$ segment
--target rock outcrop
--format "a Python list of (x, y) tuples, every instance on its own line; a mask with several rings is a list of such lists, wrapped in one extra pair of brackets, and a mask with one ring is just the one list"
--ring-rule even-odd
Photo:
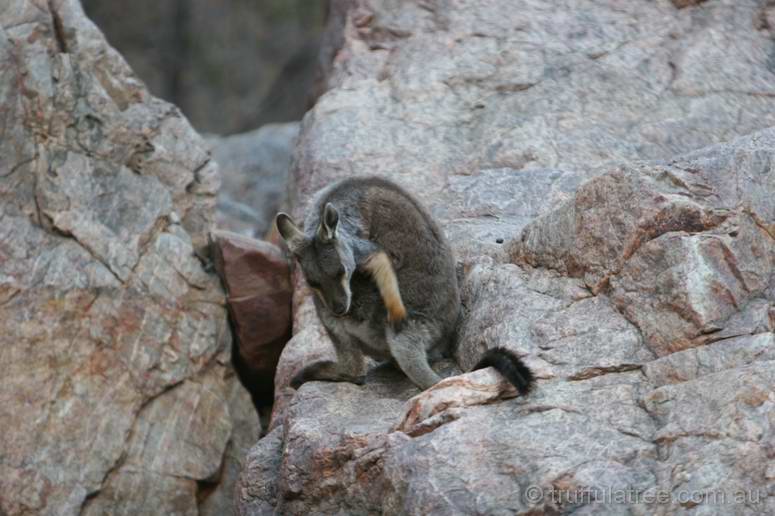
[[(313, 192), (337, 178), (360, 174), (384, 174), (405, 185), (428, 205), (446, 231), (458, 255), (464, 310), (455, 362), (465, 371), (487, 347), (505, 346), (524, 357), (540, 379), (532, 395), (491, 403), (503, 388), (485, 372), (465, 376), (422, 395), (392, 368), (373, 368), (364, 386), (314, 381), (293, 392), (286, 382), (304, 362), (333, 353), (297, 274), (293, 337), (280, 358), (273, 428), (251, 451), (237, 491), (240, 514), (565, 514), (774, 514), (775, 322), (775, 129), (775, 76), (771, 64), (775, 8), (768, 1), (648, 2), (563, 2), (498, 0), (491, 2), (402, 2), (399, 9), (368, 1), (349, 2), (343, 40), (327, 80), (329, 88), (303, 122), (292, 175), (291, 202), (299, 218)], [(438, 364), (447, 376), (459, 371), (453, 363)]]
[(238, 384), (230, 362), (231, 341), (219, 279), (205, 268), (202, 254), (213, 219), (218, 173), (203, 142), (176, 108), (151, 96), (83, 12), (77, 0), (9, 0), (0, 5), (0, 361), (3, 369), (0, 389), (0, 514), (227, 514), (241, 457), (258, 436), (258, 420), (246, 391)]

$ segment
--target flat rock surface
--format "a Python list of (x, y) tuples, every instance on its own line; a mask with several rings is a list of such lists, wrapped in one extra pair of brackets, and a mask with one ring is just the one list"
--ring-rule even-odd
[[(443, 389), (420, 394), (398, 372), (377, 368), (363, 386), (312, 382), (293, 392), (287, 381), (304, 363), (332, 354), (302, 280), (296, 275), (293, 336), (280, 359), (272, 431), (250, 454), (238, 487), (240, 514), (636, 514), (765, 514), (775, 512), (773, 340), (775, 289), (775, 129), (775, 76), (771, 63), (775, 10), (768, 1), (646, 2), (522, 1), (458, 2), (410, 1), (387, 5), (366, 0), (336, 4), (347, 12), (342, 41), (326, 81), (329, 89), (303, 121), (291, 179), (291, 204), (298, 220), (313, 192), (341, 177), (377, 173), (393, 178), (418, 196), (438, 218), (457, 253), (464, 310), (455, 362), (466, 371), (489, 346), (505, 346), (522, 356), (540, 379), (532, 395), (503, 400), (496, 384), (478, 388), (469, 378), (453, 380)], [(461, 370), (441, 364), (447, 376)]]
[(227, 514), (231, 509), (231, 495), (242, 455), (258, 435), (258, 420), (246, 391), (238, 384), (230, 363), (230, 336), (219, 278), (206, 271), (200, 256), (213, 220), (219, 174), (202, 141), (175, 107), (152, 97), (82, 11), (77, 0), (9, 0), (0, 5), (0, 358), (3, 368), (0, 397), (0, 514)]

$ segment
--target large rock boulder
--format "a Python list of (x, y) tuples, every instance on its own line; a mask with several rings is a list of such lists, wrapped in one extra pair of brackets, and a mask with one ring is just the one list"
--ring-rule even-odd
[[(407, 1), (390, 7), (371, 1), (348, 2), (343, 40), (326, 82), (330, 88), (303, 121), (292, 177), (291, 202), (299, 218), (313, 192), (335, 179), (358, 174), (384, 174), (409, 187), (438, 217), (458, 255), (464, 310), (455, 359), (462, 370), (471, 367), (486, 347), (505, 346), (522, 355), (540, 379), (531, 396), (491, 403), (502, 390), (489, 375), (468, 375), (422, 395), (396, 371), (382, 367), (372, 370), (364, 386), (313, 381), (294, 392), (286, 382), (303, 363), (333, 353), (297, 274), (293, 337), (282, 354), (276, 377), (276, 405), (271, 432), (250, 452), (237, 493), (241, 514), (368, 513), (399, 514), (759, 514), (775, 512), (773, 457), (775, 250), (775, 129), (744, 135), (775, 125), (775, 76), (771, 64), (775, 10), (768, 1), (648, 2), (525, 1), (497, 0), (489, 3)], [(438, 364), (445, 375), (460, 371), (451, 363)]]
[(3, 369), (0, 390), (0, 514), (222, 514), (230, 508), (233, 485), (244, 450), (258, 435), (258, 420), (246, 391), (238, 384), (230, 362), (230, 339), (223, 294), (216, 276), (206, 271), (201, 254), (213, 219), (218, 173), (202, 141), (175, 107), (152, 97), (84, 14), (77, 0), (10, 0), (0, 5), (0, 361)]

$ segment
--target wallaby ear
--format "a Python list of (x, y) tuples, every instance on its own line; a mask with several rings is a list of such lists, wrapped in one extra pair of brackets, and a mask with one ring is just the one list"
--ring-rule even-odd
[(291, 252), (295, 254), (301, 247), (304, 241), (304, 234), (294, 223), (290, 216), (285, 213), (281, 212), (277, 214), (275, 221), (277, 228), (280, 234)]
[(330, 241), (336, 237), (336, 232), (339, 220), (339, 215), (336, 209), (331, 203), (327, 203), (325, 207), (321, 223), (318, 229), (318, 234), (323, 241)]

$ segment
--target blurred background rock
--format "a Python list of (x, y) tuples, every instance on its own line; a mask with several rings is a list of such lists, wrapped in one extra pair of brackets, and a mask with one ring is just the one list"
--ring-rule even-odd
[(198, 131), (205, 134), (221, 170), (223, 183), (218, 196), (217, 226), (249, 236), (262, 238), (270, 230), (272, 218), (285, 201), (288, 172), (298, 129), (298, 121), (314, 102), (319, 58), (328, 54), (319, 50), (330, 46), (321, 38), (330, 7), (327, 0), (136, 0), (129, 9), (122, 0), (83, 0), (84, 9), (154, 94), (177, 105)]
[(109, 42), (125, 57), (132, 68), (146, 83), (152, 93), (177, 105), (201, 133), (227, 134), (245, 132), (270, 122), (298, 121), (310, 106), (317, 56), (328, 6), (328, 0), (135, 0), (130, 7), (122, 0), (82, 0), (86, 12), (105, 33)]

